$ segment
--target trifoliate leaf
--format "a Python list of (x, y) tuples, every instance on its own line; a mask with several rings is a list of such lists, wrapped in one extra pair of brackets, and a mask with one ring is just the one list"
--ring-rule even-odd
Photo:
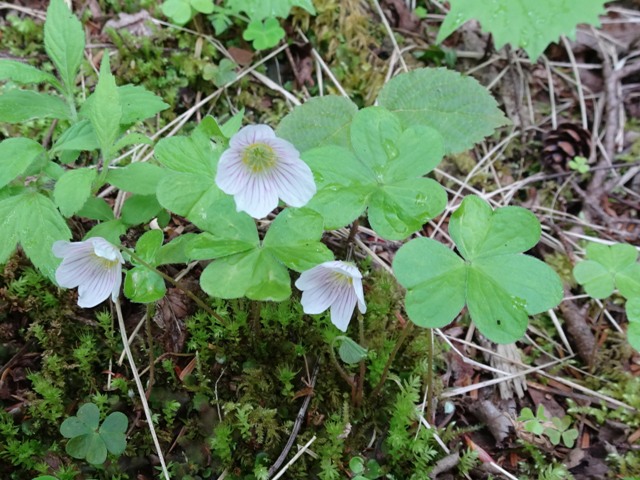
[(438, 132), (428, 127), (419, 126), (402, 129), (399, 119), (382, 107), (370, 107), (360, 111), (355, 115), (350, 127), (350, 142), (353, 148), (348, 148), (331, 145), (310, 150), (303, 154), (302, 158), (312, 169), (318, 190), (307, 206), (323, 215), (326, 229), (339, 228), (353, 221), (368, 208), (369, 220), (373, 229), (384, 239), (404, 239), (444, 209), (446, 202), (446, 195), (443, 189), (436, 181), (422, 177), (437, 166), (444, 153), (442, 138)]
[(525, 332), (529, 315), (537, 314), (555, 306), (561, 301), (563, 293), (562, 284), (557, 274), (541, 260), (519, 253), (536, 245), (540, 235), (540, 225), (531, 212), (519, 207), (505, 207), (494, 210), (479, 197), (468, 196), (452, 216), (449, 225), (449, 232), (462, 258), (433, 239), (421, 238), (410, 241), (399, 250), (393, 262), (394, 271), (398, 280), (407, 290), (405, 305), (410, 319), (419, 326), (434, 328), (443, 327), (452, 321), (466, 303), (472, 320), (483, 334), (496, 343), (510, 343), (521, 337)]
[(161, 9), (164, 15), (177, 25), (184, 25), (190, 21), (192, 17), (192, 8), (189, 0), (167, 0), (161, 5)]
[(124, 284), (124, 292), (126, 297), (132, 301), (138, 303), (151, 303), (160, 300), (166, 293), (166, 287), (164, 279), (157, 273), (145, 267), (134, 267), (126, 272)]
[(251, 21), (243, 33), (243, 38), (248, 41), (251, 41), (253, 46), (257, 50), (262, 50), (274, 47), (285, 37), (285, 31), (280, 25), (277, 19), (273, 18), (267, 18), (264, 20), (255, 20)]
[(493, 0), (489, 2), (480, 2), (476, 0), (450, 0), (451, 8), (441, 27), (436, 40), (438, 44), (468, 20), (474, 19), (479, 21), (483, 29), (493, 35), (496, 48), (500, 48), (507, 43), (524, 49), (534, 62), (551, 42), (557, 41), (562, 34), (574, 39), (577, 24), (584, 23), (599, 25), (598, 16), (604, 13), (604, 5), (607, 0)]
[(586, 259), (575, 266), (573, 272), (576, 281), (581, 284), (587, 293), (594, 298), (605, 298), (611, 295), (616, 287), (620, 293), (627, 298), (640, 296), (640, 266), (637, 262), (638, 252), (636, 248), (628, 244), (605, 245), (591, 242), (586, 249)]
[(625, 307), (627, 316), (629, 322), (627, 332), (628, 340), (631, 346), (638, 351), (640, 351), (640, 297), (636, 297), (628, 300)]
[(387, 83), (380, 93), (378, 99), (379, 105), (388, 109), (399, 117), (404, 127), (423, 125), (437, 130), (444, 139), (446, 153), (454, 153), (466, 150), (492, 133), (497, 128), (508, 123), (508, 121), (489, 92), (473, 78), (463, 76), (457, 72), (443, 68), (425, 68), (399, 75)]

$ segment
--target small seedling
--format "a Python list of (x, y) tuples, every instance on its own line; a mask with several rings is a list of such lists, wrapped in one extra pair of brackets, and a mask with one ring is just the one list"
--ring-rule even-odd
[(576, 156), (570, 161), (568, 165), (570, 169), (579, 172), (577, 173), (586, 174), (589, 170), (588, 160), (585, 158), (580, 156)]
[(569, 428), (572, 423), (571, 417), (565, 415), (562, 419), (555, 417), (549, 418), (545, 415), (543, 406), (539, 405), (535, 414), (528, 408), (523, 408), (520, 417), (517, 419), (522, 422), (526, 431), (538, 436), (545, 435), (554, 447), (562, 442), (567, 448), (572, 448), (578, 436), (578, 430), (574, 428)]
[(81, 406), (78, 410), (77, 416), (68, 417), (60, 427), (60, 433), (66, 438), (70, 439), (66, 446), (66, 452), (74, 458), (84, 459), (91, 464), (102, 464), (106, 459), (108, 452), (114, 455), (119, 455), (123, 453), (126, 447), (126, 438), (125, 434), (128, 424), (128, 419), (122, 412), (111, 413), (99, 426), (100, 414), (98, 407), (92, 403), (88, 403)]
[(362, 457), (353, 457), (349, 463), (349, 468), (354, 475), (351, 480), (374, 480), (380, 478), (383, 474), (379, 464), (375, 459), (369, 459), (365, 461)]

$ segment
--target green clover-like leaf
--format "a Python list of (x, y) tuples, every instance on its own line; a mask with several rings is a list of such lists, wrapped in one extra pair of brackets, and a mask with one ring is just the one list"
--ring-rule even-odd
[(322, 219), (318, 214), (310, 210), (286, 209), (280, 213), (272, 223), (261, 245), (255, 223), (248, 215), (244, 214), (238, 223), (234, 207), (230, 205), (225, 209), (234, 216), (225, 215), (225, 211), (220, 208), (212, 209), (210, 213), (213, 220), (208, 231), (193, 239), (186, 248), (189, 256), (194, 259), (217, 259), (206, 267), (200, 278), (202, 289), (213, 297), (232, 298), (246, 296), (251, 299), (281, 301), (289, 297), (291, 293), (290, 285), (291, 281), (287, 268), (300, 272), (333, 258), (329, 249), (320, 241), (323, 231)]
[(243, 33), (243, 38), (248, 41), (251, 41), (253, 46), (257, 50), (264, 50), (275, 46), (285, 37), (285, 31), (280, 25), (277, 19), (271, 17), (264, 20), (252, 20)]
[(640, 297), (636, 297), (628, 300), (625, 306), (627, 317), (629, 322), (627, 332), (628, 340), (631, 346), (638, 351), (640, 351)]
[(440, 213), (446, 205), (446, 195), (443, 188), (433, 180), (422, 177), (434, 169), (441, 160), (444, 153), (442, 138), (435, 130), (422, 126), (402, 129), (399, 119), (384, 108), (371, 107), (358, 111), (350, 125), (350, 137), (352, 149), (336, 145), (329, 145), (307, 151), (302, 156), (314, 173), (318, 191), (307, 206), (323, 215), (326, 229), (339, 228), (353, 221), (368, 208), (369, 220), (376, 233), (387, 239), (403, 239), (420, 228), (427, 221)]
[(451, 8), (441, 27), (436, 41), (440, 42), (469, 19), (479, 20), (484, 30), (492, 33), (497, 49), (507, 43), (524, 48), (534, 62), (550, 43), (558, 40), (560, 35), (575, 36), (576, 26), (580, 23), (599, 24), (598, 16), (604, 13), (604, 0), (494, 0), (489, 3), (472, 0), (450, 0)]
[(161, 9), (164, 15), (178, 25), (183, 25), (189, 22), (192, 17), (192, 10), (190, 0), (167, 0), (161, 5)]
[(568, 448), (573, 448), (577, 439), (579, 435), (579, 433), (577, 429), (571, 429), (564, 431), (561, 436), (563, 444)]
[(70, 439), (67, 443), (66, 450), (69, 455), (78, 459), (85, 459), (92, 464), (100, 464), (104, 462), (108, 452), (118, 456), (126, 449), (126, 439), (125, 434), (128, 422), (127, 418), (122, 412), (115, 412), (109, 415), (99, 428), (99, 421), (100, 415), (98, 407), (92, 403), (87, 403), (80, 407), (76, 416), (69, 417), (60, 425), (60, 431), (63, 436)]
[(494, 210), (479, 197), (469, 195), (452, 215), (449, 226), (449, 232), (462, 257), (433, 240), (425, 238), (414, 239), (402, 247), (396, 255), (393, 266), (397, 279), (407, 290), (405, 305), (410, 319), (419, 326), (436, 328), (449, 324), (466, 304), (472, 320), (483, 334), (497, 343), (510, 343), (520, 338), (525, 332), (529, 315), (537, 314), (554, 307), (562, 300), (563, 290), (560, 278), (547, 264), (533, 257), (519, 253), (533, 247), (540, 238), (540, 226), (535, 216), (527, 210), (519, 207), (505, 207)]
[(575, 266), (573, 272), (576, 281), (583, 286), (586, 292), (594, 298), (605, 298), (611, 295), (616, 287), (622, 295), (628, 298), (640, 295), (640, 266), (637, 262), (638, 252), (635, 247), (627, 244), (615, 244), (610, 246), (591, 242), (586, 249), (586, 259)]
[(544, 429), (544, 434), (548, 437), (550, 442), (555, 446), (559, 444), (561, 440), (561, 432), (560, 432), (554, 428), (550, 427), (548, 427)]

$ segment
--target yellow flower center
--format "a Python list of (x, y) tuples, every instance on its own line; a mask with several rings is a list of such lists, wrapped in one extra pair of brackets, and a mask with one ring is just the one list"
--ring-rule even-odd
[(118, 258), (112, 259), (106, 258), (97, 254), (94, 251), (93, 255), (95, 259), (95, 261), (99, 263), (100, 265), (106, 269), (110, 269), (116, 266), (119, 262)]
[(274, 151), (269, 145), (262, 143), (255, 143), (245, 149), (242, 158), (242, 162), (250, 168), (253, 173), (260, 173), (269, 170), (275, 166), (278, 158)]
[(333, 271), (334, 280), (337, 284), (348, 285), (352, 285), (353, 281), (353, 278), (341, 272)]

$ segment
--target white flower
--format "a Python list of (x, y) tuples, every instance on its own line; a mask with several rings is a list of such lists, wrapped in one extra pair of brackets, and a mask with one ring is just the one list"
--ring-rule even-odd
[(256, 125), (244, 127), (230, 139), (230, 147), (221, 155), (217, 170), (216, 183), (220, 189), (226, 193), (234, 196), (237, 210), (246, 212), (254, 218), (263, 218), (277, 207), (279, 198), (292, 207), (302, 207), (316, 194), (316, 187), (311, 170), (300, 158), (299, 153), (294, 146), (285, 140), (276, 137), (275, 132), (267, 125)]
[(331, 306), (331, 322), (342, 331), (346, 330), (357, 302), (361, 314), (366, 312), (362, 283), (362, 275), (354, 265), (340, 261), (330, 261), (319, 265), (307, 271), (303, 272), (294, 285), (303, 292), (301, 301), (305, 314), (319, 314)]
[(78, 305), (84, 308), (94, 307), (109, 297), (110, 293), (114, 302), (119, 294), (122, 278), (122, 266), (124, 260), (119, 250), (105, 239), (98, 237), (94, 237), (82, 242), (76, 242), (58, 241), (53, 244), (52, 249), (55, 256), (63, 259), (56, 271), (55, 277), (57, 282), (61, 287), (68, 288), (78, 287)]

